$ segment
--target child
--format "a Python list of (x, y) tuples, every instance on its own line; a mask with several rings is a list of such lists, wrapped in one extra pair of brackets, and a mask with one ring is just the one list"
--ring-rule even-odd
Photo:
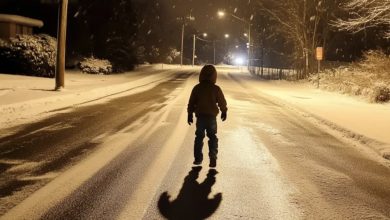
[(199, 83), (193, 88), (188, 105), (188, 124), (193, 123), (193, 115), (194, 111), (197, 119), (196, 123), (196, 127), (194, 147), (194, 165), (198, 165), (202, 163), (203, 157), (202, 151), (203, 143), (203, 139), (205, 136), (205, 130), (209, 139), (208, 143), (209, 147), (209, 154), (210, 162), (209, 166), (213, 168), (216, 167), (216, 163), (218, 150), (217, 126), (216, 117), (221, 110), (221, 117), (222, 121), (225, 121), (227, 117), (227, 104), (222, 91), (220, 87), (216, 85), (217, 73), (216, 68), (212, 65), (205, 65), (201, 70), (199, 77)]

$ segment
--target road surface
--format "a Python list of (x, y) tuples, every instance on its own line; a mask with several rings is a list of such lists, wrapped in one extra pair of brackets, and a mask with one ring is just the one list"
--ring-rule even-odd
[[(219, 155), (217, 169), (209, 169), (207, 160), (199, 167), (193, 167), (192, 151), (195, 127), (186, 125), (186, 105), (192, 88), (197, 82), (198, 74), (194, 71), (178, 71), (168, 74), (166, 80), (157, 82), (144, 89), (114, 98), (102, 100), (62, 110), (44, 120), (20, 126), (11, 134), (2, 136), (0, 140), (0, 219), (215, 219), (390, 219), (390, 167), (385, 161), (365, 147), (357, 145), (305, 116), (298, 111), (254, 89), (258, 85), (251, 77), (230, 69), (219, 69), (218, 83), (224, 91), (229, 107), (227, 121), (223, 122), (218, 118)], [(207, 143), (204, 152), (207, 157)]]

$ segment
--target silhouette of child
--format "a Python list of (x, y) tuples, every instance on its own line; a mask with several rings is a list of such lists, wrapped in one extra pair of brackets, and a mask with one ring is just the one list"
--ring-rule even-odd
[(196, 127), (194, 147), (194, 165), (198, 165), (202, 163), (203, 159), (202, 149), (203, 147), (203, 140), (205, 136), (205, 131), (209, 139), (208, 143), (209, 149), (210, 167), (216, 167), (216, 164), (218, 149), (217, 126), (216, 117), (221, 110), (221, 117), (222, 121), (225, 121), (227, 117), (227, 104), (223, 93), (220, 87), (216, 85), (217, 73), (216, 68), (212, 65), (206, 65), (200, 70), (199, 83), (193, 88), (188, 105), (188, 124), (193, 123), (193, 114), (194, 112), (197, 119), (196, 123)]

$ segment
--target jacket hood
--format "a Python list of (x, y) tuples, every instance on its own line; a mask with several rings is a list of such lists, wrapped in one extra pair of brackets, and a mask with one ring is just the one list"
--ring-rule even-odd
[(203, 82), (207, 81), (211, 82), (215, 84), (217, 79), (217, 73), (216, 68), (212, 65), (205, 65), (200, 72), (199, 78), (199, 82)]

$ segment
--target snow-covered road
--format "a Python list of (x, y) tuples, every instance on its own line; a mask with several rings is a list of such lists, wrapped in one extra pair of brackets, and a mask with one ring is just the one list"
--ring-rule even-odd
[[(390, 168), (388, 162), (371, 150), (331, 130), (291, 108), (287, 108), (272, 97), (258, 90), (256, 82), (247, 83), (248, 78), (239, 73), (227, 69), (220, 71), (218, 82), (227, 97), (229, 110), (227, 122), (218, 121), (219, 153), (218, 165), (216, 171), (208, 169), (207, 159), (203, 163), (202, 168), (192, 168), (192, 151), (195, 127), (186, 125), (186, 105), (192, 87), (197, 81), (197, 75), (190, 71), (178, 71), (165, 81), (156, 83), (144, 90), (96, 104), (92, 103), (56, 114), (46, 119), (18, 129), (17, 133), (0, 139), (0, 161), (8, 166), (1, 167), (0, 202), (4, 219), (160, 219), (164, 217), (171, 219), (270, 219), (390, 219)], [(207, 156), (207, 144), (204, 151)]]

